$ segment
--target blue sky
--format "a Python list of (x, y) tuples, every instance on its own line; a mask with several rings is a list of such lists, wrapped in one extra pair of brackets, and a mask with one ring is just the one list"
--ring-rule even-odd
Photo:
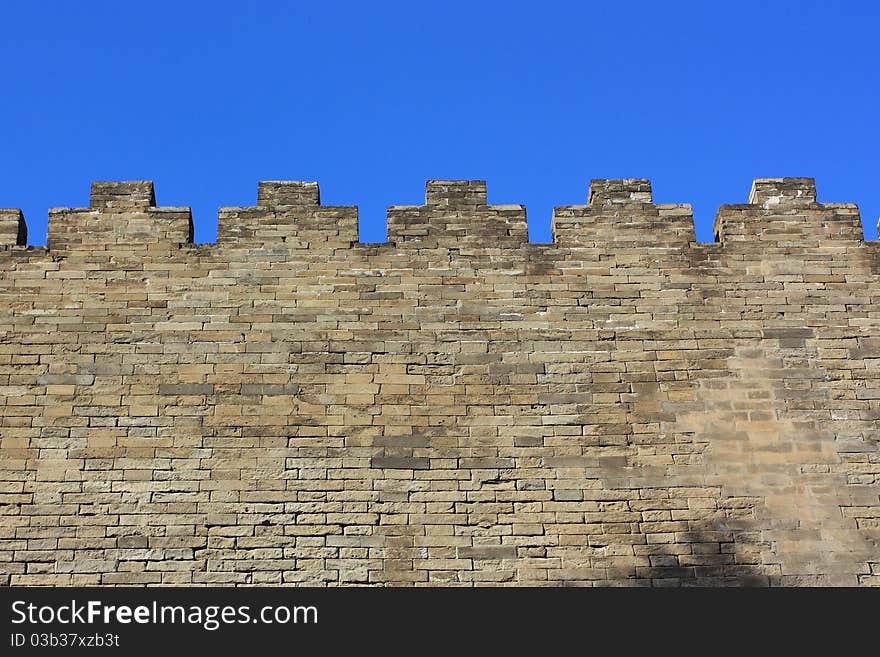
[(258, 179), (318, 180), (324, 204), (360, 205), (362, 240), (383, 241), (386, 205), (421, 203), (426, 178), (486, 178), (490, 203), (526, 203), (532, 240), (547, 241), (552, 206), (585, 203), (589, 178), (647, 177), (653, 180), (655, 202), (692, 202), (699, 240), (711, 240), (711, 223), (719, 204), (745, 202), (753, 177), (815, 176), (820, 202), (858, 202), (867, 238), (875, 238), (880, 205), (880, 48), (880, 4), (873, 2), (455, 2), (154, 2), (3, 2), (0, 44), (0, 207), (22, 207), (33, 244), (44, 244), (48, 207), (87, 205), (91, 180), (153, 179), (159, 205), (192, 205), (198, 241), (214, 241), (218, 206), (255, 204)]

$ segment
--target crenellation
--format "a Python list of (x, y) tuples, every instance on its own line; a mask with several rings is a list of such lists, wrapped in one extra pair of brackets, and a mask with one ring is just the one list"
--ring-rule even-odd
[(357, 207), (338, 207), (322, 206), (318, 208), (267, 212), (264, 208), (238, 208), (232, 207), (220, 208), (218, 216), (218, 236), (217, 247), (234, 248), (248, 248), (258, 244), (267, 248), (283, 249), (287, 252), (293, 250), (320, 249), (331, 244), (337, 248), (349, 248), (358, 242)]
[(133, 249), (141, 252), (147, 244), (153, 249), (159, 248), (174, 250), (193, 241), (193, 224), (190, 207), (157, 207), (155, 203), (154, 188), (152, 181), (132, 181), (128, 182), (92, 182), (90, 204), (89, 208), (50, 207), (47, 235), (47, 248), (54, 252), (81, 251), (106, 251), (116, 249)]
[(607, 205), (641, 203), (652, 204), (652, 189), (651, 182), (646, 179), (594, 179), (590, 181), (587, 205)]
[[(641, 243), (658, 248), (696, 248), (692, 209), (689, 204), (654, 204), (649, 179), (592, 179), (587, 204), (555, 207), (550, 226), (554, 243), (577, 247), (615, 244), (616, 249)], [(391, 205), (387, 211), (388, 243), (427, 249), (443, 244), (445, 248), (518, 248), (529, 239), (525, 207), (517, 204), (488, 205), (485, 180), (430, 180), (426, 182), (425, 206)], [(753, 181), (748, 203), (720, 205), (713, 227), (716, 242), (734, 244), (757, 238), (782, 245), (815, 244), (817, 240), (863, 240), (858, 207), (852, 203), (817, 203), (813, 178), (764, 178)], [(49, 241), (55, 251), (78, 245), (158, 243), (163, 241), (176, 245), (192, 243), (192, 224), (189, 208), (156, 207), (153, 183), (149, 181), (93, 182), (89, 208), (51, 208), (50, 213)], [(230, 240), (284, 240), (309, 232), (312, 241), (332, 241), (337, 244), (357, 244), (357, 206), (322, 206), (317, 182), (280, 180), (259, 182), (256, 207), (220, 207), (218, 219), (218, 239), (225, 244)], [(0, 210), (5, 245), (26, 243), (28, 229), (19, 210)]]
[(561, 246), (583, 247), (583, 246), (624, 248), (628, 245), (640, 245), (651, 248), (682, 248), (696, 241), (694, 232), (692, 208), (689, 204), (652, 204), (651, 182), (645, 179), (619, 179), (613, 180), (595, 179), (590, 182), (587, 205), (561, 206), (554, 208), (551, 226), (553, 240)]
[(788, 178), (759, 178), (754, 180), (749, 196), (748, 203), (754, 205), (760, 205), (766, 209), (770, 209), (777, 205), (786, 207), (810, 205), (816, 203), (817, 199), (815, 180), (811, 178), (804, 178), (790, 177)]
[(108, 206), (99, 209), (91, 208), (50, 208), (47, 235), (47, 246), (51, 251), (86, 250), (105, 250), (120, 247), (153, 244), (174, 248), (193, 242), (193, 227), (191, 209), (187, 207), (127, 207), (120, 205)]
[(93, 182), (91, 186), (90, 203), (90, 208), (139, 208), (144, 209), (156, 206), (154, 190), (154, 185), (152, 181), (120, 181), (118, 182)]
[(816, 202), (812, 179), (758, 179), (748, 203), (721, 207), (716, 220), (717, 243), (696, 243), (690, 204), (653, 204), (648, 180), (592, 180), (586, 204), (554, 209), (552, 244), (528, 243), (525, 206), (488, 204), (484, 181), (427, 181), (425, 205), (388, 208), (388, 243), (359, 243), (357, 206), (321, 206), (317, 182), (262, 181), (255, 206), (219, 208), (217, 243), (193, 245), (190, 209), (156, 207), (151, 182), (95, 183), (90, 207), (51, 209), (48, 248), (22, 247), (24, 220), (19, 209), (0, 213), (0, 585), (466, 585), (694, 586), (877, 585), (880, 581), (880, 430), (880, 243), (863, 241), (855, 204)]
[(452, 208), (470, 208), (474, 206), (487, 206), (487, 194), (486, 181), (482, 180), (428, 180), (426, 183), (425, 206), (440, 206)]
[(562, 206), (554, 208), (552, 226), (553, 241), (561, 246), (612, 246), (623, 249), (628, 244), (640, 244), (646, 247), (667, 248), (673, 246), (681, 248), (695, 242), (692, 209), (686, 204), (640, 207), (638, 213), (615, 209), (622, 206)]
[(272, 207), (288, 205), (294, 205), (317, 206), (321, 204), (319, 186), (317, 182), (299, 181), (259, 181), (258, 189), (257, 205), (261, 207)]
[(491, 248), (517, 248), (528, 242), (528, 231), (525, 206), (519, 205), (487, 205), (486, 181), (447, 181), (429, 180), (426, 184), (426, 204), (422, 206), (390, 206), (387, 210), (387, 234), (389, 243), (410, 248), (427, 249), (438, 247), (471, 249), (475, 247)]
[(256, 243), (288, 250), (293, 249), (322, 248), (331, 244), (337, 248), (350, 247), (358, 241), (358, 208), (354, 206), (324, 206), (320, 204), (319, 188), (317, 182), (293, 181), (260, 181), (258, 188), (257, 207), (221, 207), (218, 212), (218, 244), (228, 248), (252, 246)]
[(768, 178), (754, 180), (747, 204), (722, 205), (717, 212), (713, 228), (716, 241), (728, 244), (745, 243), (758, 239), (767, 245), (774, 243), (782, 247), (806, 246), (830, 242), (863, 241), (863, 233), (858, 206), (851, 203), (817, 203), (815, 181), (811, 178)]
[(0, 208), (0, 248), (6, 248), (12, 246), (24, 246), (27, 242), (27, 228), (23, 214), (20, 209), (8, 209)]

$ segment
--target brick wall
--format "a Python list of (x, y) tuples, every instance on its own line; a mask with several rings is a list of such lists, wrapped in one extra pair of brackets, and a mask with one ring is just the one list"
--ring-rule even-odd
[(653, 204), (648, 180), (593, 180), (586, 205), (555, 209), (552, 244), (528, 243), (524, 207), (488, 204), (483, 181), (428, 181), (425, 205), (389, 207), (387, 244), (358, 243), (357, 207), (322, 207), (316, 183), (260, 182), (257, 207), (220, 208), (217, 243), (193, 245), (190, 209), (157, 207), (151, 182), (94, 183), (90, 207), (51, 209), (47, 248), (25, 247), (26, 227), (18, 209), (0, 212), (0, 583), (24, 585), (123, 584), (633, 584), (878, 585), (880, 577), (880, 245), (863, 241), (856, 205), (817, 203), (812, 179), (757, 179), (747, 204), (722, 206), (715, 222), (716, 243), (696, 243), (688, 204)]

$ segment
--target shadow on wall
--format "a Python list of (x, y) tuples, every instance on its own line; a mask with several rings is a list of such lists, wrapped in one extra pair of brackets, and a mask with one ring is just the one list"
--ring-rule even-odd
[(770, 551), (772, 546), (761, 540), (761, 531), (745, 529), (743, 521), (718, 520), (694, 521), (688, 524), (697, 525), (685, 532), (675, 533), (674, 542), (657, 543), (653, 542), (643, 546), (650, 561), (650, 568), (637, 568), (637, 581), (623, 581), (623, 585), (640, 585), (660, 587), (766, 587), (779, 584), (777, 566), (762, 564), (762, 556)]

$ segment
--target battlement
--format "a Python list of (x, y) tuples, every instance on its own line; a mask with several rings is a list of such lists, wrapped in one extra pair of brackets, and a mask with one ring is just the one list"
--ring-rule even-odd
[(640, 203), (652, 203), (652, 193), (651, 182), (646, 179), (593, 179), (590, 183), (588, 195), (588, 205), (606, 205)]
[(261, 207), (273, 207), (289, 205), (314, 206), (320, 205), (320, 194), (317, 182), (292, 181), (260, 181), (258, 185), (257, 205)]
[(425, 206), (440, 206), (452, 208), (466, 208), (474, 206), (487, 206), (487, 196), (486, 181), (482, 180), (427, 180), (426, 185)]
[(715, 239), (719, 242), (742, 242), (754, 240), (809, 244), (863, 239), (863, 234), (858, 207), (850, 203), (817, 203), (815, 179), (810, 178), (762, 178), (754, 180), (749, 196), (749, 204), (723, 205), (719, 208), (714, 224)]
[(26, 244), (27, 240), (27, 228), (22, 211), (19, 209), (4, 209), (0, 208), (0, 248), (15, 245), (22, 246)]
[(591, 180), (584, 203), (553, 210), (553, 244), (529, 244), (524, 205), (491, 203), (483, 180), (428, 180), (423, 204), (387, 207), (388, 242), (358, 243), (358, 207), (322, 205), (317, 181), (261, 181), (252, 206), (219, 208), (217, 243), (193, 244), (190, 208), (157, 206), (152, 182), (94, 182), (88, 207), (50, 209), (47, 248), (30, 248), (21, 210), (0, 210), (0, 585), (621, 585), (880, 585), (880, 243), (863, 241), (855, 204), (818, 202), (812, 178), (756, 179), (746, 203), (721, 206), (715, 222), (716, 243), (697, 243), (690, 204), (655, 202), (648, 179)]
[[(649, 179), (591, 179), (585, 205), (556, 206), (552, 218), (553, 242), (576, 249), (593, 247), (673, 249), (695, 244), (692, 208), (688, 203), (655, 204)], [(402, 248), (499, 249), (517, 248), (529, 242), (525, 206), (516, 204), (489, 205), (485, 180), (427, 180), (424, 205), (392, 205), (387, 208), (388, 243)], [(88, 208), (54, 208), (49, 211), (48, 247), (52, 252), (85, 249), (111, 250), (119, 245), (133, 248), (146, 244), (175, 248), (193, 241), (191, 210), (187, 207), (157, 207), (153, 183), (149, 181), (93, 182)], [(759, 178), (753, 182), (747, 203), (720, 206), (714, 224), (715, 241), (721, 243), (741, 243), (753, 240), (811, 244), (863, 239), (858, 207), (850, 203), (818, 203), (813, 178)], [(228, 247), (236, 243), (243, 247), (281, 242), (293, 248), (323, 243), (340, 249), (358, 243), (358, 206), (322, 206), (317, 181), (259, 181), (255, 207), (220, 207), (218, 215), (218, 242)], [(28, 230), (20, 209), (0, 210), (0, 245), (6, 248), (25, 244)]]
[(570, 246), (596, 246), (609, 243), (619, 247), (629, 244), (635, 247), (662, 248), (695, 242), (692, 208), (687, 204), (653, 204), (651, 182), (646, 179), (629, 179), (609, 180), (595, 179), (590, 182), (587, 198), (587, 205), (563, 206), (554, 209), (551, 226), (554, 242)]
[(387, 210), (387, 230), (389, 243), (403, 247), (428, 248), (439, 246), (462, 248), (486, 247), (491, 248), (514, 248), (529, 242), (525, 207), (521, 205), (489, 205), (487, 199), (486, 182), (481, 180), (430, 180), (426, 182), (425, 204), (421, 206), (390, 206)]
[(90, 203), (90, 208), (120, 209), (127, 208), (135, 208), (144, 209), (156, 206), (154, 190), (154, 185), (152, 181), (120, 181), (118, 182), (93, 182), (91, 186)]
[(303, 181), (260, 181), (258, 185), (256, 207), (220, 207), (218, 214), (218, 244), (231, 247), (240, 246), (245, 247), (257, 244), (268, 246), (286, 246), (290, 248), (308, 248), (319, 244), (323, 247), (349, 247), (358, 241), (358, 208), (351, 206), (323, 206), (320, 202), (320, 190), (317, 182)]
[(748, 203), (754, 205), (760, 205), (766, 209), (781, 205), (789, 207), (809, 205), (817, 202), (815, 179), (811, 178), (802, 178), (760, 178), (754, 180), (750, 191)]
[(89, 208), (58, 207), (49, 209), (47, 247), (52, 251), (101, 250), (148, 245), (175, 247), (193, 240), (193, 228), (190, 207), (156, 207), (154, 188), (152, 181), (127, 181), (123, 182), (92, 182)]

